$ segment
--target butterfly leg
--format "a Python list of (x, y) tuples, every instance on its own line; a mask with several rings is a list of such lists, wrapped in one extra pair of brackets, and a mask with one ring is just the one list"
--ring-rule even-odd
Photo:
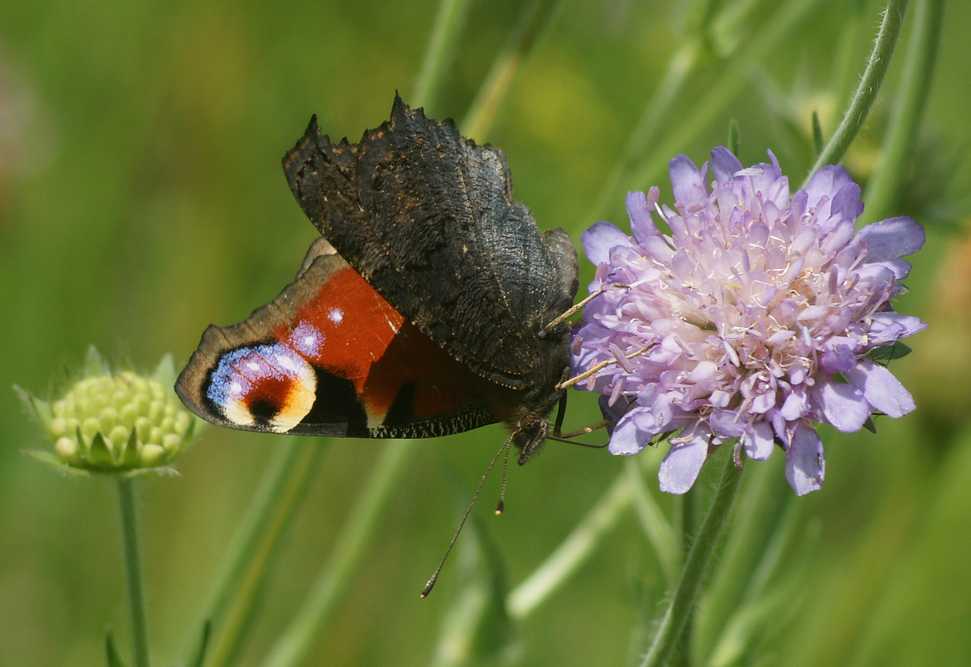
[[(553, 434), (555, 436), (560, 436), (565, 416), (567, 405), (568, 393), (564, 390), (560, 396), (557, 406), (557, 411), (554, 423)], [(569, 369), (564, 369), (564, 375), (568, 375)]]
[[(594, 424), (586, 426), (578, 430), (563, 434), (562, 429), (566, 411), (568, 394), (565, 390), (561, 395), (558, 402), (556, 416), (554, 420), (554, 426), (551, 434), (546, 434), (546, 439), (571, 444), (593, 448), (600, 448), (605, 447), (607, 443), (600, 445), (595, 445), (578, 441), (575, 439), (581, 436), (597, 431), (606, 427), (608, 422), (606, 420), (602, 420)], [(568, 369), (564, 371), (564, 376), (568, 374)]]

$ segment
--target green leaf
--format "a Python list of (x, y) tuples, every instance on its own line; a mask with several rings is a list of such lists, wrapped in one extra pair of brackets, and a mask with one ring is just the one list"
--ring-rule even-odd
[(825, 143), (823, 138), (823, 134), (818, 114), (816, 110), (813, 110), (812, 115), (812, 133), (814, 152), (814, 156), (818, 157), (824, 147)]
[(27, 409), (41, 424), (45, 429), (50, 430), (50, 425), (53, 418), (50, 406), (47, 402), (40, 399), (30, 393), (18, 385), (13, 385), (13, 389), (15, 393)]
[(471, 524), (472, 531), (477, 537), (478, 554), (483, 570), (484, 586), (486, 594), (486, 605), (474, 643), (474, 655), (483, 658), (488, 658), (496, 655), (509, 646), (513, 635), (511, 623), (505, 602), (508, 592), (508, 585), (506, 567), (501, 553), (481, 517), (475, 516)]
[(205, 659), (211, 632), (211, 621), (207, 619), (204, 623), (200, 637), (199, 643), (193, 654), (191, 662), (189, 663), (190, 667), (202, 667)]
[(135, 428), (131, 428), (128, 440), (123, 446), (121, 443), (113, 443), (121, 450), (117, 453), (117, 457), (125, 467), (136, 467), (139, 461), (138, 452), (137, 432)]
[(738, 124), (735, 118), (731, 118), (729, 125), (729, 147), (733, 154), (738, 158), (740, 147), (740, 133)]
[(151, 378), (163, 385), (166, 389), (170, 389), (174, 385), (176, 378), (176, 371), (173, 358), (171, 354), (165, 354), (160, 361)]
[(24, 454), (54, 469), (58, 472), (67, 476), (82, 477), (86, 477), (90, 476), (90, 472), (68, 465), (53, 453), (45, 450), (23, 450)]
[[(100, 431), (92, 438), (88, 457), (89, 461), (96, 466), (101, 466), (108, 467), (116, 465), (119, 461), (116, 461), (112, 451), (108, 446)], [(81, 433), (79, 428), (78, 433), (78, 439), (81, 443)]]
[(109, 629), (106, 634), (105, 644), (106, 656), (106, 660), (108, 667), (125, 667), (125, 663), (121, 658), (115, 646), (112, 633)]
[(911, 353), (912, 349), (904, 343), (897, 342), (889, 346), (873, 349), (867, 356), (872, 360), (880, 362), (887, 362), (905, 357)]
[(84, 375), (88, 377), (110, 374), (110, 368), (95, 346), (91, 344), (88, 348), (83, 369)]

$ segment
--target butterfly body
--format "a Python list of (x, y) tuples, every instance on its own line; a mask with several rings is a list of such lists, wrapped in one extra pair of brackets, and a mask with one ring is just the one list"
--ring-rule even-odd
[(176, 385), (186, 406), (212, 422), (251, 430), (358, 437), (428, 437), (460, 432), (498, 421), (506, 422), (526, 459), (546, 437), (546, 417), (562, 395), (555, 387), (570, 369), (569, 333), (565, 326), (543, 335), (543, 326), (571, 305), (577, 287), (576, 256), (567, 235), (558, 229), (541, 235), (527, 208), (512, 201), (508, 172), (502, 152), (463, 139), (451, 123), (431, 120), (396, 98), (390, 121), (366, 133), (358, 144), (332, 142), (318, 132), (315, 121), (282, 161), (294, 197), (320, 233), (293, 285), (238, 326), (209, 328)]

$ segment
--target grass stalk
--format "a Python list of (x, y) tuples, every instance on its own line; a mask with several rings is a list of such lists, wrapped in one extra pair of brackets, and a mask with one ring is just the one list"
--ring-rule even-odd
[(412, 448), (407, 442), (390, 441), (385, 444), (369, 480), (357, 499), (335, 541), (334, 551), (321, 570), (305, 602), (272, 647), (269, 656), (262, 664), (268, 667), (288, 667), (301, 664), (326, 625), (336, 605), (348, 588), (361, 563), (361, 556), (375, 529), (397, 479)]

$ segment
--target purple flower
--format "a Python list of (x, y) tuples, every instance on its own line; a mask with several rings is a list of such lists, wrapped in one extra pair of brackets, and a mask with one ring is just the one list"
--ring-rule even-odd
[(777, 444), (785, 451), (787, 480), (799, 496), (821, 488), (825, 456), (814, 424), (827, 423), (842, 431), (858, 431), (876, 413), (898, 418), (915, 409), (911, 395), (873, 353), (925, 328), (921, 320), (894, 312), (889, 305), (911, 268), (902, 258), (923, 246), (924, 229), (910, 218), (891, 218), (856, 230), (853, 224), (863, 209), (859, 186), (838, 166), (824, 167), (793, 196), (776, 160), (746, 168), (725, 147), (717, 147), (700, 170), (688, 157), (678, 156), (669, 163), (675, 208), (658, 204), (658, 188), (626, 197), (631, 236), (606, 222), (596, 223), (582, 235), (586, 255), (598, 267), (589, 292), (603, 292), (588, 304), (574, 342), (574, 369), (577, 374), (605, 361), (609, 365), (577, 386), (602, 393), (601, 404), (612, 423), (610, 452), (630, 456), (669, 433), (670, 448), (658, 472), (662, 490), (681, 494), (691, 488), (711, 450), (728, 441), (735, 441), (735, 458), (767, 459)]

